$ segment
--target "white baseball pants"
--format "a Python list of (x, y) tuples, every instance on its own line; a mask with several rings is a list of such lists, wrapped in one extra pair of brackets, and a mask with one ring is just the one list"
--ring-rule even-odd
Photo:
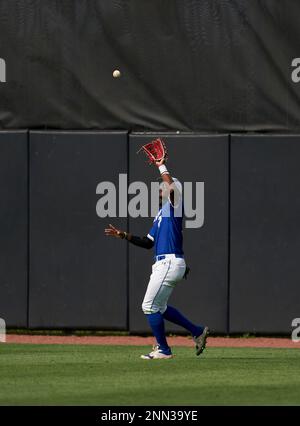
[(167, 254), (165, 259), (157, 261), (152, 267), (152, 272), (145, 296), (142, 305), (142, 309), (145, 314), (149, 314), (159, 312), (163, 314), (167, 308), (167, 303), (170, 296), (177, 283), (183, 278), (186, 268), (186, 264), (184, 258), (177, 258), (172, 254), (168, 255)]

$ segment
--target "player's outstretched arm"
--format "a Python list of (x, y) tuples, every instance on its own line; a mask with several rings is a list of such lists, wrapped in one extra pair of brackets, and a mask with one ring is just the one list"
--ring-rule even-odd
[(122, 239), (127, 238), (125, 237), (131, 235), (129, 234), (124, 231), (120, 230), (116, 228), (111, 224), (109, 224), (109, 228), (106, 228), (105, 231), (105, 235), (107, 236), (111, 236)]
[(124, 238), (133, 244), (140, 247), (148, 249), (152, 248), (154, 244), (153, 240), (152, 242), (148, 237), (139, 237), (118, 229), (113, 226), (113, 225), (109, 224), (109, 228), (105, 228), (105, 235), (108, 236), (112, 236), (117, 238), (124, 239)]

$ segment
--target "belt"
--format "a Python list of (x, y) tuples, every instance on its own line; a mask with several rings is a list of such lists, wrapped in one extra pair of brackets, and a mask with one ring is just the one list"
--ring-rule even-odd
[(175, 254), (168, 254), (164, 255), (159, 255), (154, 257), (155, 261), (158, 261), (169, 258), (184, 258), (184, 256), (183, 255)]

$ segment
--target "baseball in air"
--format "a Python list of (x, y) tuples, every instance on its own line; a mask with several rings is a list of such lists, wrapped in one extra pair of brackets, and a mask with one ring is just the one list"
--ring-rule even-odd
[(114, 70), (113, 73), (113, 77), (115, 78), (119, 78), (121, 76), (121, 72), (118, 70)]

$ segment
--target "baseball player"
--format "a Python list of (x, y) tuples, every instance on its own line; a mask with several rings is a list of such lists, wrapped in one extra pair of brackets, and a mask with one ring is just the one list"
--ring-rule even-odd
[(175, 308), (168, 304), (169, 297), (179, 281), (186, 275), (187, 269), (183, 253), (181, 184), (176, 178), (172, 178), (166, 167), (164, 158), (156, 163), (166, 189), (160, 189), (160, 209), (154, 220), (153, 225), (147, 236), (139, 237), (117, 229), (111, 223), (105, 231), (105, 235), (125, 239), (135, 245), (148, 249), (155, 248), (155, 262), (152, 267), (152, 271), (142, 306), (143, 311), (147, 318), (157, 343), (149, 354), (141, 355), (141, 358), (149, 360), (158, 359), (168, 359), (173, 357), (171, 349), (166, 340), (164, 319), (183, 327), (191, 333), (196, 347), (196, 355), (200, 355), (205, 348), (208, 331), (208, 327), (194, 324)]

